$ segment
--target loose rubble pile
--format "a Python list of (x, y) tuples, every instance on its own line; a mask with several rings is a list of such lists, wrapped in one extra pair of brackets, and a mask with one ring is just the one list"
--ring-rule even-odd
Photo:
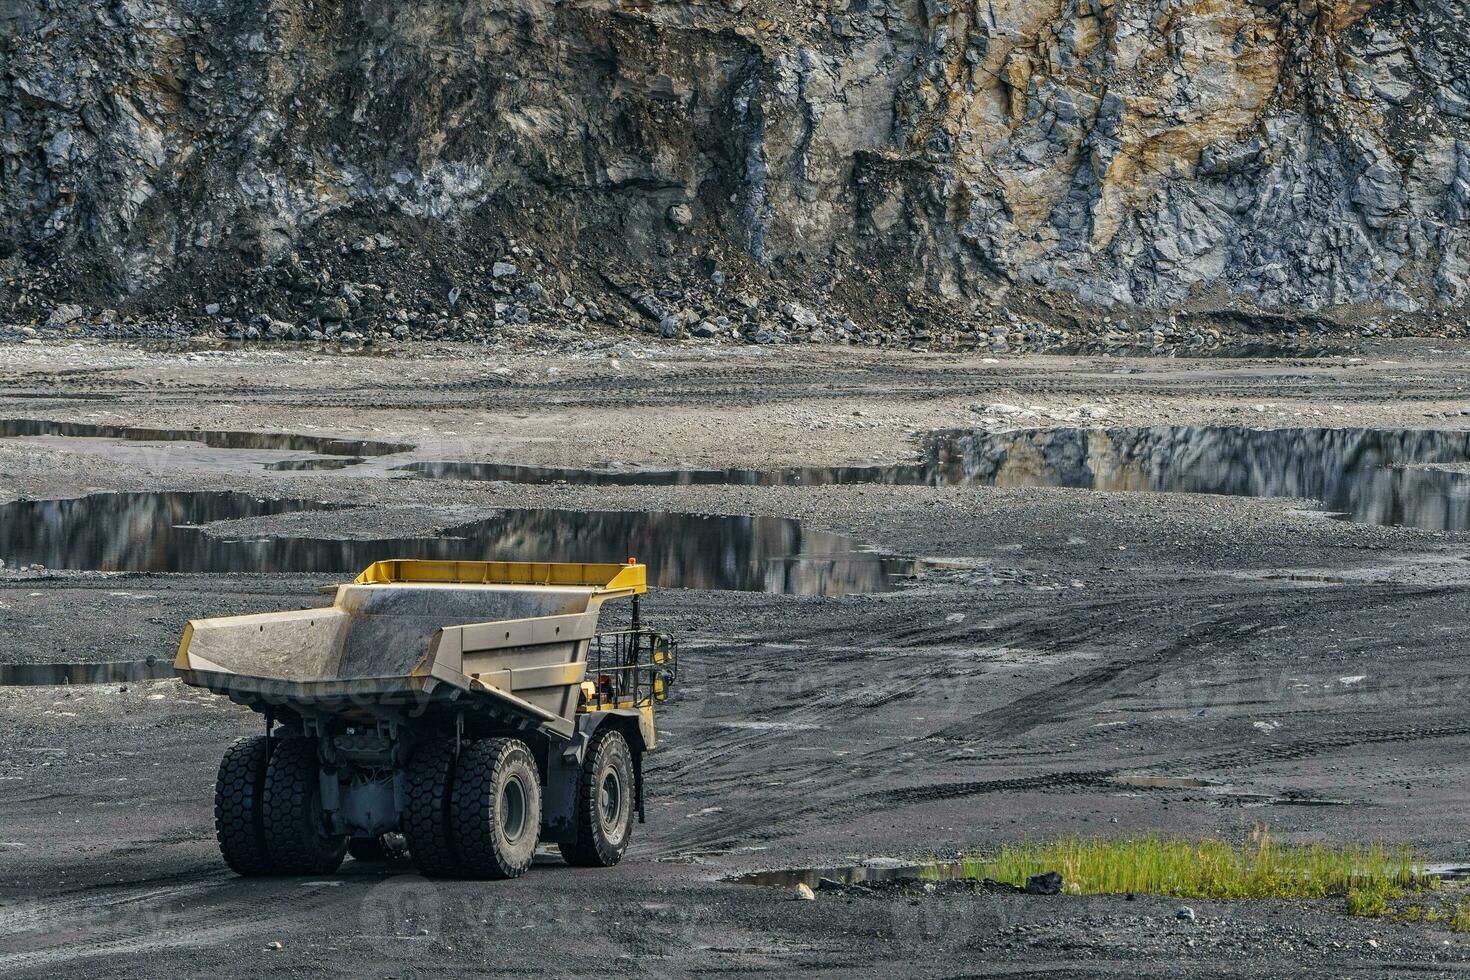
[(46, 333), (370, 344), (420, 337), (516, 344), (574, 343), (590, 332), (636, 332), (687, 343), (822, 343), (1000, 351), (1115, 349), (1208, 351), (1248, 341), (1312, 348), (1328, 336), (1464, 335), (1470, 292), (1470, 20), (1466, 0), (1408, 5), (1352, 0), (1072, 0), (1042, 8), (1018, 0), (940, 3), (761, 0), (738, 4), (486, 4), (470, 9), (254, 1), (218, 6), (151, 0), (113, 4), (18, 0), (0, 9), (0, 321), (14, 338)]
[(1314, 317), (1188, 315), (1132, 310), (1085, 316), (1056, 307), (990, 305), (965, 317), (935, 309), (927, 316), (860, 320), (833, 305), (804, 300), (760, 275), (743, 278), (714, 267), (702, 275), (651, 283), (647, 278), (596, 273), (575, 260), (567, 267), (512, 238), (487, 261), (461, 262), (452, 271), (399, 248), (391, 236), (376, 233), (335, 251), (336, 262), (322, 262), (293, 251), (277, 266), (244, 272), (235, 283), (208, 292), (194, 309), (96, 309), (77, 303), (59, 303), (35, 321), (0, 323), (0, 340), (29, 341), (81, 336), (120, 339), (190, 339), (247, 343), (382, 346), (410, 340), (460, 341), (516, 349), (577, 349), (620, 335), (673, 344), (828, 344), (883, 348), (981, 351), (995, 354), (1053, 352), (1201, 355), (1265, 352), (1307, 356), (1348, 351), (1354, 338), (1415, 335), (1466, 336), (1470, 322), (1446, 316), (1434, 321), (1389, 314), (1353, 327)]

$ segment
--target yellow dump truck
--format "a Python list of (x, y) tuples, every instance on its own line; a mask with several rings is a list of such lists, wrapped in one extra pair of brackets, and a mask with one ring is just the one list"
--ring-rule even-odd
[[(237, 740), (221, 762), (215, 790), (215, 827), (225, 863), (241, 875), (320, 874), (336, 870), (347, 852), (361, 860), (389, 860), (404, 848), (423, 874), (506, 879), (527, 871), (539, 842), (556, 843), (567, 862), (585, 866), (616, 865), (629, 845), (634, 815), (644, 819), (643, 756), (657, 747), (654, 705), (666, 699), (676, 676), (676, 645), (670, 636), (642, 627), (638, 603), (648, 581), (644, 565), (391, 560), (374, 563), (351, 583), (337, 586), (332, 607), (191, 621), (184, 631), (175, 666), (183, 682), (210, 690), (265, 715), (265, 734)], [(610, 600), (631, 601), (630, 626), (599, 631), (602, 605)]]

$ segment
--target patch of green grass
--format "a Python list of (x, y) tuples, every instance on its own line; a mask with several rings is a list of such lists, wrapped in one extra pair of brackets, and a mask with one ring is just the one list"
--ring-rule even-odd
[(1462, 933), (1470, 932), (1470, 899), (1462, 898), (1446, 913), (1451, 931)]
[[(1346, 909), (1349, 915), (1356, 917), (1371, 918), (1387, 918), (1392, 910), (1390, 902), (1402, 896), (1402, 891), (1389, 886), (1350, 887), (1345, 896)], [(1418, 921), (1424, 912), (1420, 906), (1413, 906), (1397, 915), (1407, 921)]]
[[(1007, 845), (994, 853), (968, 856), (961, 863), (960, 875), (1023, 885), (1028, 877), (1048, 871), (1061, 872), (1069, 892), (1084, 894), (1138, 893), (1201, 899), (1305, 899), (1345, 896), (1356, 915), (1388, 915), (1391, 901), (1401, 898), (1405, 889), (1425, 887), (1421, 864), (1408, 848), (1382, 844), (1336, 846), (1319, 844), (1285, 845), (1275, 842), (1266, 828), (1258, 826), (1242, 844), (1216, 838), (1198, 839), (1158, 836), (1128, 839), (1074, 837), (1054, 842)], [(1470, 928), (1470, 911), (1464, 913)]]

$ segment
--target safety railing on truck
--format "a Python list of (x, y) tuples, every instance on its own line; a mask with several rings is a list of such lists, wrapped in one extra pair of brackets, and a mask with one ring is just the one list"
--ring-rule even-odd
[(677, 677), (677, 641), (669, 634), (642, 628), (599, 633), (594, 636), (588, 652), (586, 677), (593, 690), (587, 691), (581, 711), (591, 711), (645, 706), (666, 700), (670, 688)]

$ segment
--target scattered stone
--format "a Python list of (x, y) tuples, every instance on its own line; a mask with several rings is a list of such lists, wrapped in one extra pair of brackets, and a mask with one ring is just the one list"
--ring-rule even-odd
[(810, 328), (817, 326), (819, 322), (817, 315), (808, 309), (798, 304), (791, 303), (783, 306), (783, 311), (799, 326)]
[(53, 309), (46, 322), (47, 326), (54, 328), (64, 326), (82, 318), (85, 312), (79, 305), (71, 304), (61, 304)]
[(279, 941), (271, 941), (265, 945), (266, 950), (273, 951), (278, 951), (284, 948), (283, 943)]
[(667, 220), (676, 227), (688, 227), (693, 221), (693, 213), (689, 206), (681, 203), (671, 206), (667, 212)]
[(1196, 913), (1191, 907), (1185, 906), (1180, 906), (1176, 913), (1176, 918), (1180, 921), (1185, 921), (1192, 922), (1196, 920)]
[(814, 901), (816, 897), (815, 893), (811, 887), (803, 882), (796, 885), (796, 895), (799, 900)]
[(1019, 406), (1006, 403), (996, 403), (990, 404), (978, 403), (971, 406), (971, 410), (980, 414), (1006, 416), (1029, 414), (1027, 410)]
[(493, 277), (498, 280), (503, 278), (517, 275), (518, 271), (518, 267), (513, 263), (502, 261), (498, 261), (493, 264), (491, 272)]
[(1061, 893), (1063, 886), (1063, 878), (1059, 872), (1050, 871), (1028, 877), (1025, 887), (1025, 893), (1031, 895), (1056, 895)]

